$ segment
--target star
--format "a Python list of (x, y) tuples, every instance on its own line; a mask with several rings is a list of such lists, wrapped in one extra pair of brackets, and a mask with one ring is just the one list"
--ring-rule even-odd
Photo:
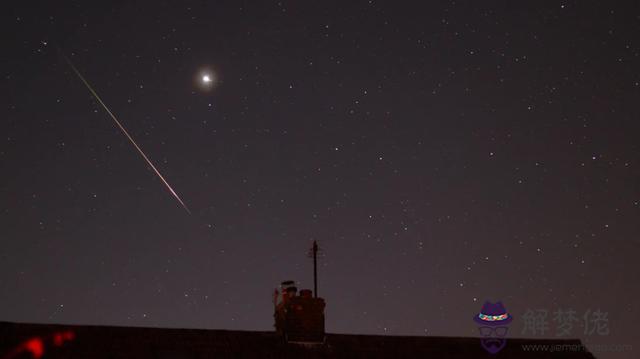
[(219, 80), (217, 75), (214, 71), (209, 68), (201, 69), (197, 74), (194, 79), (196, 81), (197, 85), (200, 89), (205, 91), (210, 90), (217, 86), (219, 84)]

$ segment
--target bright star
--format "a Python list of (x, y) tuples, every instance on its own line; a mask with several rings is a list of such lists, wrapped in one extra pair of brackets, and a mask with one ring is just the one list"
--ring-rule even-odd
[(206, 69), (202, 69), (198, 72), (194, 78), (198, 86), (201, 90), (208, 91), (213, 89), (219, 85), (220, 80), (218, 75), (211, 67)]

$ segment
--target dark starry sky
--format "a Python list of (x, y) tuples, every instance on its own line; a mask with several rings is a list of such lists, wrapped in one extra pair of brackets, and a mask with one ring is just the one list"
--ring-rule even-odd
[[(472, 319), (485, 300), (502, 300), (515, 318), (511, 334), (520, 336), (526, 309), (575, 309), (578, 315), (597, 308), (608, 313), (609, 336), (586, 335), (578, 324), (573, 335), (591, 343), (638, 344), (639, 181), (640, 9), (637, 4), (581, 1), (509, 2), (418, 2), (401, 5), (392, 1), (345, 1), (285, 2), (201, 1), (14, 3), (4, 10), (0, 158), (0, 319), (13, 321), (264, 330), (272, 329), (271, 291), (283, 279), (296, 279), (301, 287), (311, 287), (311, 261), (305, 256), (312, 239), (318, 239), (324, 254), (320, 261), (320, 294), (327, 299), (327, 329), (331, 332), (411, 335), (477, 335)], [(188, 216), (64, 61), (58, 48), (72, 60), (192, 210)], [(206, 92), (196, 79), (203, 69), (214, 70), (216, 87)], [(547, 336), (554, 337), (552, 318)]]

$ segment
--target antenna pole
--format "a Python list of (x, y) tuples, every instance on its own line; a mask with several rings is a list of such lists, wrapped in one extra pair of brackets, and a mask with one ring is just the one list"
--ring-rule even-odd
[(316, 242), (314, 239), (313, 244), (312, 251), (313, 255), (314, 283), (314, 297), (316, 298), (318, 297), (317, 282), (317, 255), (318, 247)]

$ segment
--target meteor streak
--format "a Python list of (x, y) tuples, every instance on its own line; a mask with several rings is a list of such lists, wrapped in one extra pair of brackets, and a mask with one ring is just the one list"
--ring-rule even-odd
[(165, 179), (138, 145), (116, 117), (109, 109), (87, 81), (68, 58), (66, 56), (62, 55), (66, 61), (92, 94), (114, 121), (119, 128), (130, 141), (147, 163), (153, 170), (161, 180), (170, 192), (188, 213), (191, 214), (189, 209)]

